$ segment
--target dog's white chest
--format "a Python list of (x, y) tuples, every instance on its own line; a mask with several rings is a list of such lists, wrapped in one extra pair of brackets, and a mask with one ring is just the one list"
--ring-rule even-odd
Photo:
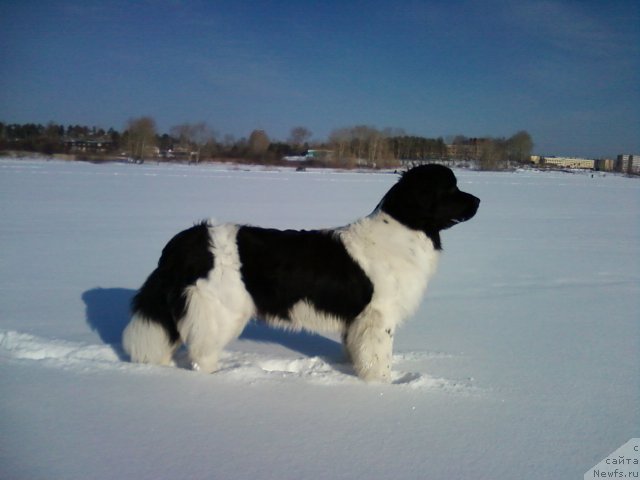
[(439, 254), (435, 249), (432, 242), (424, 233), (408, 229), (384, 213), (377, 212), (338, 232), (350, 254), (359, 263), (374, 285), (374, 294), (370, 305), (398, 323), (415, 312), (420, 303), (429, 279), (436, 270)]

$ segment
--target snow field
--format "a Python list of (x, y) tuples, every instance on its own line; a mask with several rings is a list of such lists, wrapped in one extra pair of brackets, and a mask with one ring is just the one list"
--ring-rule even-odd
[(443, 234), (444, 255), (421, 308), (396, 334), (393, 385), (367, 385), (355, 378), (336, 338), (275, 330), (252, 324), (224, 355), (222, 372), (206, 376), (180, 368), (133, 365), (123, 360), (119, 337), (128, 319), (128, 301), (156, 263), (162, 247), (174, 233), (205, 217), (284, 228), (312, 228), (345, 224), (371, 211), (396, 178), (392, 174), (278, 170), (213, 166), (87, 164), (0, 160), (0, 406), (0, 477), (12, 479), (134, 478), (271, 479), (440, 478), (534, 479), (582, 478), (583, 473), (639, 432), (640, 420), (640, 182), (620, 176), (529, 172), (504, 173), (457, 171), (460, 187), (483, 199), (477, 217)]

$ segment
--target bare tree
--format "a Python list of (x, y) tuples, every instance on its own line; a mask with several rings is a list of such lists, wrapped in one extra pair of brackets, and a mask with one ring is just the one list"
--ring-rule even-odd
[(362, 125), (339, 129), (332, 132), (329, 138), (329, 142), (336, 153), (336, 157), (345, 166), (353, 166), (358, 163), (363, 162), (371, 166), (389, 166), (395, 162), (394, 157), (387, 133), (393, 131), (388, 129), (381, 131), (373, 127)]
[(229, 149), (233, 147), (236, 142), (234, 135), (230, 134), (225, 134), (222, 140), (222, 144), (224, 148)]
[(133, 118), (128, 121), (126, 128), (128, 140), (128, 151), (131, 156), (136, 159), (143, 159), (154, 154), (153, 150), (156, 146), (156, 124), (153, 118), (146, 116), (137, 118)]
[(292, 128), (288, 141), (293, 147), (298, 149), (311, 138), (312, 132), (305, 127), (299, 126)]
[(491, 139), (487, 139), (479, 146), (479, 165), (482, 170), (496, 170), (503, 156), (503, 148), (501, 148), (501, 142)]
[(270, 145), (270, 141), (268, 136), (264, 130), (254, 130), (250, 135), (248, 142), (249, 151), (251, 155), (263, 159)]
[[(186, 123), (175, 126), (171, 128), (171, 135), (178, 139), (180, 146), (188, 150), (190, 155), (196, 162), (200, 161), (203, 151), (212, 149), (215, 142), (215, 132), (204, 122), (200, 122), (195, 124)], [(209, 155), (214, 152), (208, 151)]]
[(515, 161), (520, 163), (529, 162), (533, 148), (533, 142), (529, 133), (525, 131), (519, 131), (507, 140), (506, 145), (508, 160)]
[(352, 157), (351, 148), (351, 142), (353, 137), (351, 129), (347, 128), (341, 128), (332, 131), (329, 136), (329, 144), (334, 153), (334, 158), (340, 163), (346, 165), (351, 162)]

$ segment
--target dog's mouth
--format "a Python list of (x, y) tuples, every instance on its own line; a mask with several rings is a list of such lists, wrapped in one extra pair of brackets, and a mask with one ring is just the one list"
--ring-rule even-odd
[(473, 217), (471, 216), (462, 216), (464, 217), (453, 218), (449, 220), (449, 226), (453, 226), (458, 224), (461, 223), (465, 222), (471, 218)]
[(467, 221), (474, 217), (479, 207), (480, 201), (477, 197), (468, 194), (470, 198), (470, 203), (466, 210), (462, 214), (450, 219), (451, 226)]

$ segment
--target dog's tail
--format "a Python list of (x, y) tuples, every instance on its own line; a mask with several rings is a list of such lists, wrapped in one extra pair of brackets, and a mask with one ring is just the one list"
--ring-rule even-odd
[(172, 311), (167, 290), (163, 284), (162, 273), (158, 267), (148, 278), (132, 301), (132, 317), (130, 322), (123, 332), (122, 344), (125, 351), (130, 357), (132, 362), (167, 365), (171, 363), (173, 354), (178, 345), (180, 339)]
[(211, 242), (208, 222), (201, 222), (173, 237), (164, 248), (157, 267), (147, 279), (132, 301), (132, 319), (123, 333), (123, 347), (133, 362), (161, 364), (166, 365), (171, 363), (173, 354), (182, 341), (177, 326), (186, 313), (186, 292), (188, 287), (194, 284), (200, 278), (206, 278), (214, 264), (214, 258), (210, 248)]

